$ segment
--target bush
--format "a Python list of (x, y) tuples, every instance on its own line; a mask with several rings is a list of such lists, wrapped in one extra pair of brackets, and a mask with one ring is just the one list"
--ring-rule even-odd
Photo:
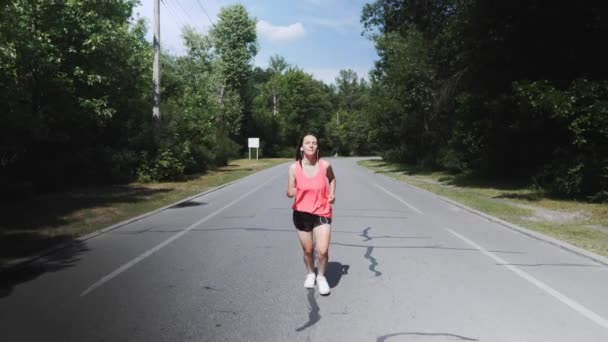
[(277, 148), (276, 156), (282, 158), (295, 158), (295, 148), (291, 147), (283, 147), (278, 149)]
[(383, 159), (393, 162), (404, 163), (416, 163), (415, 153), (409, 149), (405, 146), (401, 146), (388, 150), (382, 154)]
[(444, 148), (439, 151), (436, 159), (438, 165), (448, 171), (448, 172), (457, 173), (467, 170), (467, 164), (464, 154), (457, 151), (452, 148)]
[(109, 149), (106, 152), (108, 153), (109, 161), (106, 165), (109, 179), (107, 180), (111, 182), (125, 183), (134, 179), (137, 166), (140, 162), (140, 157), (136, 152), (129, 150), (122, 150), (116, 151)]
[(201, 173), (209, 169), (211, 163), (213, 158), (212, 153), (207, 147), (201, 144), (191, 144), (187, 143), (182, 146), (180, 158), (184, 164), (184, 173), (187, 174)]
[(145, 162), (137, 169), (137, 181), (144, 183), (158, 181), (169, 181), (182, 179), (184, 174), (184, 164), (174, 156), (172, 152), (168, 150), (164, 150), (152, 161)]
[(601, 191), (589, 197), (589, 199), (591, 202), (600, 203), (608, 203), (608, 191)]
[(213, 159), (214, 165), (218, 166), (222, 166), (227, 165), (229, 160), (237, 158), (239, 156), (240, 146), (235, 142), (229, 138), (220, 134), (216, 139), (215, 144), (212, 149)]

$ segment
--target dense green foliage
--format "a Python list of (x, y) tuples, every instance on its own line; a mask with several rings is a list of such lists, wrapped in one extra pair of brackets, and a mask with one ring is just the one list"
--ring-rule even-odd
[(325, 132), (328, 144), (331, 148), (331, 152), (339, 155), (346, 156), (353, 154), (360, 155), (364, 155), (371, 154), (374, 144), (369, 142), (368, 131), (368, 121), (367, 114), (369, 86), (365, 79), (359, 79), (356, 73), (352, 70), (341, 70), (336, 80), (336, 86), (334, 110), (334, 115), (328, 121), (325, 126)]
[(55, 187), (70, 182), (109, 179), (123, 180), (131, 177), (139, 158), (137, 151), (146, 145), (146, 130), (151, 75), (147, 61), (151, 55), (149, 45), (144, 39), (145, 28), (141, 22), (129, 22), (134, 1), (24, 1), (2, 1), (0, 24), (0, 175), (2, 182), (34, 182), (41, 187)]
[[(251, 65), (257, 52), (256, 21), (241, 4), (223, 8), (208, 35), (202, 34), (190, 27), (184, 27), (182, 33), (186, 55), (174, 56), (164, 52), (161, 57), (162, 82), (160, 140), (155, 139), (152, 116), (152, 47), (145, 39), (147, 27), (144, 21), (131, 18), (137, 0), (86, 1), (82, 0), (20, 0), (0, 3), (0, 189), (22, 194), (25, 189), (50, 190), (78, 184), (179, 179), (185, 175), (204, 171), (214, 166), (226, 164), (229, 159), (245, 154), (247, 137), (259, 136), (262, 142), (261, 156), (292, 155), (297, 141), (304, 132), (314, 132), (323, 137), (326, 123), (334, 112), (335, 90), (275, 55), (266, 70)], [(329, 154), (333, 148), (326, 145)]]
[(19, 0), (0, 3), (0, 189), (52, 189), (78, 184), (176, 179), (227, 163), (230, 158), (247, 155), (247, 137), (260, 137), (260, 156), (293, 156), (298, 140), (308, 131), (319, 135), (323, 155), (363, 155), (380, 153), (388, 159), (461, 172), (475, 172), (490, 177), (528, 180), (557, 194), (601, 200), (608, 199), (608, 70), (599, 51), (608, 33), (607, 7), (590, 1), (566, 4), (536, 0), (492, 2), (477, 0), (374, 0), (361, 9), (365, 33), (375, 44), (380, 59), (366, 80), (351, 70), (341, 70), (333, 85), (324, 84), (280, 56), (271, 56), (268, 68), (253, 67), (252, 62), (258, 51), (255, 21), (241, 4), (223, 7), (214, 26), (207, 35), (185, 26), (182, 33), (186, 54), (177, 56), (162, 52), (160, 141), (154, 135), (152, 115), (152, 47), (145, 39), (146, 23), (131, 16), (137, 0)]
[(284, 66), (277, 70), (272, 70), (269, 81), (262, 85), (255, 100), (255, 122), (263, 136), (263, 150), (267, 149), (272, 153), (287, 157), (293, 156), (298, 142), (306, 132), (310, 132), (322, 135), (323, 125), (328, 119), (331, 106), (324, 85), (299, 69), (292, 67)]
[(599, 51), (608, 33), (608, 8), (596, 2), (559, 3), (536, 0), (492, 2), (479, 0), (376, 0), (364, 7), (362, 18), (368, 36), (375, 41), (380, 58), (373, 74), (369, 112), (370, 124), (374, 138), (389, 159), (446, 168), (455, 171), (475, 171), (490, 177), (534, 180), (537, 185), (558, 194), (573, 196), (587, 196), (599, 200), (606, 199), (608, 188), (608, 95), (606, 88), (608, 71)]

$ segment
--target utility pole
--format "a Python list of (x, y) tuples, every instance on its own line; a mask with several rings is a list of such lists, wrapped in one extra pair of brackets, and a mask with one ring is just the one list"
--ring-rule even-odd
[(160, 95), (161, 90), (160, 85), (160, 0), (154, 0), (154, 26), (153, 49), (154, 53), (153, 64), (153, 106), (154, 136), (155, 142), (158, 142), (160, 130)]

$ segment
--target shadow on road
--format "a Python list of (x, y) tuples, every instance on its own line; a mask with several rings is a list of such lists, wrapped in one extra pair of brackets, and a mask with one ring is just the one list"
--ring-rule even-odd
[[(321, 320), (320, 309), (315, 297), (315, 289), (306, 289), (307, 298), (309, 305), (309, 314), (308, 321), (303, 325), (295, 329), (298, 333), (312, 326)], [(339, 284), (340, 280), (343, 275), (347, 275), (350, 267), (349, 265), (344, 265), (338, 262), (333, 261), (328, 263), (325, 276), (329, 284), (330, 288), (334, 288)]]
[(17, 285), (28, 282), (48, 272), (55, 272), (75, 265), (79, 260), (79, 255), (88, 250), (85, 243), (80, 241), (73, 241), (55, 252), (34, 261), (11, 267), (0, 269), (0, 298), (9, 296)]
[(340, 281), (341, 277), (348, 274), (348, 271), (350, 267), (349, 265), (344, 265), (338, 262), (333, 261), (328, 263), (326, 271), (326, 278), (331, 289), (332, 288), (336, 287)]
[(320, 309), (314, 295), (315, 289), (306, 289), (307, 295), (307, 299), (309, 303), (309, 317), (308, 322), (301, 326), (295, 329), (298, 333), (310, 327), (320, 321), (321, 317), (320, 313)]
[(82, 228), (68, 227), (81, 222), (85, 217), (84, 212), (90, 210), (87, 215), (104, 215), (108, 209), (118, 204), (143, 202), (152, 196), (172, 191), (169, 189), (151, 189), (143, 187), (114, 185), (110, 186), (86, 187), (62, 192), (38, 194), (23, 198), (0, 198), (0, 269), (3, 261), (34, 257), (46, 249), (58, 246), (73, 241), (73, 237)]
[(193, 200), (189, 201), (185, 201), (170, 207), (169, 209), (175, 209), (191, 207), (203, 206), (208, 205), (208, 203), (202, 202), (197, 202)]
[(86, 209), (109, 207), (119, 203), (135, 203), (146, 200), (154, 195), (171, 191), (173, 189), (151, 189), (144, 187), (114, 185), (105, 187), (91, 187), (55, 193), (41, 194), (28, 198), (9, 201), (4, 199), (0, 208), (2, 216), (2, 222), (0, 222), (0, 235), (7, 231), (35, 231), (52, 227), (59, 227), (71, 224), (78, 221), (80, 217), (70, 215), (76, 212)]

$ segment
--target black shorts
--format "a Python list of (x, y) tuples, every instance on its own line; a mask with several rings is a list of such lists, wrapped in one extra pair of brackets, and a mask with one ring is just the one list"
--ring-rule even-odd
[(332, 220), (331, 218), (327, 218), (304, 212), (297, 211), (293, 210), (293, 222), (296, 228), (301, 231), (305, 231), (309, 232), (313, 230), (315, 227), (326, 224), (331, 224)]

